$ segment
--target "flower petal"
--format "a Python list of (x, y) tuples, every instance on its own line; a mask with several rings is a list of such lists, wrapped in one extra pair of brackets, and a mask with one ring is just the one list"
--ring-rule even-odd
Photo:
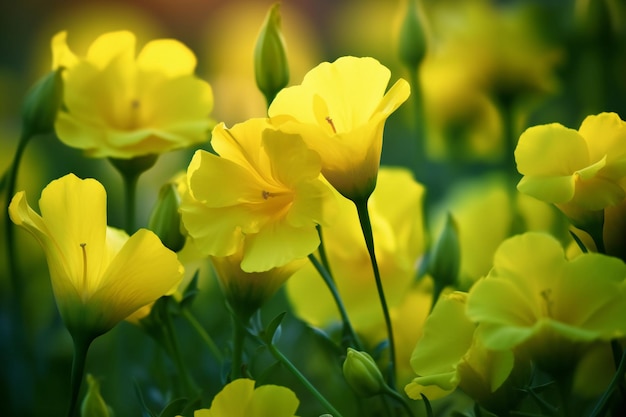
[(152, 41), (146, 44), (137, 57), (137, 64), (140, 70), (148, 72), (154, 71), (162, 73), (169, 77), (175, 77), (193, 74), (197, 62), (194, 53), (187, 47), (179, 41), (172, 39), (161, 39)]
[(183, 276), (184, 268), (179, 262), (175, 253), (165, 247), (154, 233), (145, 229), (139, 229), (126, 243), (111, 263), (102, 278), (100, 287), (88, 303), (90, 310), (101, 309), (103, 326), (110, 325), (111, 327), (140, 308), (168, 293), (179, 284)]
[(118, 31), (106, 33), (98, 37), (89, 47), (86, 57), (89, 62), (101, 70), (110, 64), (114, 59), (120, 59), (124, 64), (124, 66), (130, 66), (134, 60), (135, 54), (136, 39), (134, 34), (129, 31)]
[(293, 417), (299, 405), (299, 401), (293, 391), (285, 387), (273, 385), (264, 385), (259, 387), (255, 390), (249, 403), (246, 409), (246, 417), (265, 417), (269, 416), (276, 417)]
[(236, 379), (225, 386), (213, 399), (210, 410), (211, 414), (216, 417), (252, 417), (245, 414), (246, 406), (251, 400), (253, 396), (255, 381), (248, 379)]

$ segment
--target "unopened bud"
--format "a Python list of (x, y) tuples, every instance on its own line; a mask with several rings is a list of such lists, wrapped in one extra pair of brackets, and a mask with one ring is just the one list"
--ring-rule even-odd
[(151, 214), (149, 222), (149, 227), (161, 240), (164, 245), (172, 251), (177, 252), (182, 249), (185, 243), (185, 237), (181, 232), (181, 215), (179, 211), (180, 201), (180, 197), (177, 191), (175, 183), (167, 183), (161, 188), (157, 202)]
[(28, 92), (22, 107), (22, 116), (23, 136), (28, 137), (38, 134), (54, 133), (54, 126), (58, 110), (62, 100), (63, 91), (62, 68), (58, 68), (49, 72), (35, 83)]
[(460, 246), (457, 228), (456, 224), (452, 216), (448, 214), (442, 231), (430, 254), (429, 265), (428, 271), (434, 280), (436, 288), (440, 291), (447, 286), (452, 286), (457, 283), (460, 269)]
[(364, 397), (369, 397), (383, 393), (386, 385), (383, 376), (372, 357), (367, 353), (348, 348), (346, 360), (343, 365), (343, 373), (346, 380), (353, 390), (358, 394)]
[(417, 70), (425, 55), (427, 50), (427, 45), (426, 34), (423, 21), (424, 20), (418, 8), (417, 0), (406, 0), (407, 5), (406, 10), (402, 18), (399, 35), (399, 55), (401, 62), (411, 70)]
[(87, 376), (88, 390), (81, 406), (81, 417), (113, 417), (114, 414), (109, 406), (105, 402), (100, 393), (100, 385), (96, 378), (89, 374)]
[(289, 69), (284, 39), (281, 30), (281, 18), (279, 10), (280, 4), (276, 3), (271, 6), (258, 37), (254, 52), (254, 63), (256, 82), (259, 89), (266, 98), (268, 107), (273, 100), (277, 93), (289, 83)]

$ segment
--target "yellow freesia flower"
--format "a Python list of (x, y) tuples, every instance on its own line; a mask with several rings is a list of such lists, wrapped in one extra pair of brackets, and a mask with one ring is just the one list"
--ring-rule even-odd
[(404, 388), (406, 393), (412, 399), (421, 399), (421, 393), (430, 399), (440, 398), (460, 387), (476, 400), (484, 401), (503, 384), (513, 369), (514, 359), (512, 351), (498, 351), (488, 350), (475, 336), (476, 325), (470, 321), (465, 312), (468, 293), (454, 292), (440, 297), (431, 314), (426, 320), (423, 336), (416, 345), (411, 358), (411, 365), (418, 376)]
[(53, 289), (59, 310), (66, 326), (73, 335), (80, 332), (95, 337), (110, 330), (113, 326), (147, 304), (174, 290), (182, 278), (184, 270), (174, 253), (164, 247), (156, 235), (150, 231), (141, 229), (129, 238), (124, 231), (106, 227), (106, 192), (100, 183), (92, 179), (81, 180), (71, 173), (59, 179), (51, 182), (42, 192), (39, 204), (41, 216), (30, 208), (23, 191), (17, 193), (9, 206), (9, 213), (14, 223), (22, 227), (34, 236), (43, 248), (47, 259)]
[(322, 160), (322, 172), (326, 179), (342, 194), (353, 201), (367, 198), (374, 189), (380, 162), (384, 124), (389, 115), (408, 99), (410, 92), (409, 84), (401, 78), (385, 93), (391, 72), (374, 58), (359, 58), (348, 56), (337, 59), (334, 63), (324, 62), (307, 73), (300, 85), (287, 88), (278, 93), (268, 111), (272, 121), (280, 130), (290, 133), (299, 133), (310, 148), (318, 152)]
[(325, 224), (334, 199), (331, 189), (322, 180), (320, 173), (320, 160), (316, 153), (308, 149), (299, 137), (274, 130), (265, 119), (252, 119), (228, 129), (221, 123), (213, 131), (212, 144), (219, 156), (200, 150), (195, 153), (187, 172), (189, 189), (193, 200), (183, 200), (181, 207), (183, 222), (189, 234), (203, 253), (218, 257), (233, 255), (242, 247), (241, 270), (248, 272), (259, 272), (286, 265), (293, 260), (303, 258), (315, 250), (320, 243), (315, 224)]
[(176, 40), (164, 39), (150, 41), (135, 58), (135, 35), (127, 30), (102, 34), (90, 46), (85, 57), (78, 57), (67, 47), (65, 31), (59, 33), (52, 39), (53, 67), (64, 67), (64, 109), (58, 113), (55, 129), (60, 140), (68, 146), (83, 149), (88, 156), (126, 159), (149, 154), (158, 154), (206, 141), (212, 121), (209, 116), (213, 106), (212, 90), (209, 84), (193, 75), (197, 61), (192, 51)]
[(236, 379), (225, 386), (213, 399), (210, 409), (202, 409), (194, 412), (194, 417), (295, 417), (295, 413), (299, 405), (299, 401), (294, 393), (289, 388), (273, 385), (265, 385), (255, 388), (255, 381), (248, 379)]
[(488, 348), (500, 350), (518, 349), (524, 352), (549, 371), (558, 371), (560, 366), (570, 368), (588, 344), (595, 341), (606, 341), (626, 335), (626, 323), (623, 319), (626, 315), (626, 264), (619, 259), (595, 253), (582, 254), (571, 261), (566, 260), (562, 245), (550, 235), (534, 232), (529, 232), (509, 239), (502, 243), (495, 255), (493, 269), (470, 290), (467, 305), (467, 315), (473, 321), (479, 323), (479, 337)]
[(567, 216), (576, 217), (578, 212), (600, 210), (618, 203), (626, 197), (624, 180), (626, 176), (626, 148), (623, 144), (626, 139), (626, 124), (616, 113), (603, 113), (593, 116), (588, 116), (577, 131), (556, 123), (531, 127), (522, 134), (515, 152), (518, 170), (524, 176), (516, 187), (522, 192), (544, 201), (556, 204)]

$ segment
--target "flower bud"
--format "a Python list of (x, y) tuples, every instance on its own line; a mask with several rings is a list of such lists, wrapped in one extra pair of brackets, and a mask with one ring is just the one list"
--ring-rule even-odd
[(36, 82), (31, 88), (27, 94), (22, 107), (22, 114), (23, 136), (28, 137), (33, 135), (50, 133), (54, 132), (54, 125), (56, 118), (62, 99), (63, 92), (62, 67), (51, 71)]
[(105, 402), (102, 397), (100, 391), (100, 385), (96, 378), (95, 378), (90, 374), (87, 375), (88, 390), (81, 406), (81, 417), (113, 417), (114, 414), (109, 406)]
[(427, 50), (426, 34), (424, 29), (423, 18), (417, 4), (417, 0), (406, 0), (407, 4), (406, 10), (402, 19), (399, 35), (399, 56), (402, 63), (411, 70), (417, 70), (425, 55)]
[(436, 296), (447, 286), (452, 286), (457, 283), (460, 269), (460, 245), (456, 223), (451, 215), (448, 214), (445, 221), (444, 227), (438, 239), (430, 253), (430, 257), (428, 271), (434, 280), (436, 289)]
[(266, 98), (268, 107), (273, 100), (277, 93), (286, 86), (289, 80), (289, 70), (284, 39), (280, 29), (281, 23), (281, 17), (279, 11), (280, 4), (276, 3), (271, 6), (258, 37), (254, 52), (254, 63), (256, 82), (259, 89)]
[(370, 397), (382, 393), (385, 389), (386, 384), (380, 371), (372, 357), (368, 353), (357, 351), (351, 348), (348, 348), (346, 360), (343, 365), (343, 373), (346, 380), (353, 390), (358, 394), (364, 397)]
[(182, 249), (185, 243), (185, 237), (181, 232), (181, 215), (178, 210), (180, 205), (181, 199), (177, 191), (175, 183), (168, 183), (163, 185), (159, 193), (158, 200), (151, 214), (149, 221), (149, 229), (153, 231), (161, 240), (164, 245), (172, 251), (177, 252)]

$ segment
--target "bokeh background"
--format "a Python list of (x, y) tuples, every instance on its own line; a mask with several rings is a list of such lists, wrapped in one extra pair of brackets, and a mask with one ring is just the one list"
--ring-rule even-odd
[[(434, 214), (464, 193), (485, 200), (492, 194), (475, 184), (485, 184), (484, 177), (511, 168), (511, 141), (530, 125), (557, 122), (576, 129), (585, 116), (611, 110), (626, 118), (626, 7), (623, 0), (424, 0), (419, 2), (427, 41), (426, 55), (418, 71), (410, 72), (398, 58), (398, 30), (407, 5), (405, 0), (283, 0), (281, 10), (293, 85), (318, 63), (346, 55), (373, 56), (392, 70), (392, 79), (414, 77), (421, 86), (421, 101), (410, 101), (391, 117), (386, 128), (383, 164), (407, 166), (428, 189), (428, 207)], [(138, 35), (138, 47), (154, 38), (176, 38), (190, 47), (198, 57), (197, 74), (212, 85), (215, 97), (214, 120), (232, 124), (265, 114), (265, 100), (255, 87), (252, 55), (255, 39), (272, 0), (129, 0), (123, 1), (67, 0), (0, 1), (0, 172), (5, 172), (14, 154), (20, 129), (20, 107), (27, 89), (51, 67), (50, 40), (57, 31), (67, 30), (69, 46), (79, 54), (102, 32), (129, 28)], [(0, 247), (2, 304), (0, 308), (0, 416), (58, 415), (65, 412), (72, 345), (55, 309), (43, 254), (32, 238), (18, 233), (20, 264), (25, 287), (23, 316), (17, 322), (7, 306), (11, 297), (4, 247)], [(140, 387), (148, 404), (161, 404), (173, 369), (161, 366), (167, 360), (154, 343), (125, 323), (94, 344), (88, 364), (88, 371), (101, 377), (103, 396), (116, 407), (117, 416), (139, 415), (135, 387)], [(52, 134), (32, 139), (18, 177), (18, 189), (25, 189), (33, 205), (46, 183), (71, 171), (80, 177), (97, 177), (109, 191), (109, 224), (122, 226), (122, 180), (106, 160), (88, 160), (77, 150), (66, 148)], [(343, 384), (313, 371), (337, 359), (312, 330), (291, 318), (286, 321), (285, 345), (290, 356), (324, 385)], [(194, 150), (181, 150), (161, 157), (154, 169), (142, 176), (139, 189), (139, 225), (145, 225), (161, 184), (185, 168)], [(203, 293), (196, 306), (200, 317), (222, 345), (230, 336), (226, 311), (214, 280), (205, 272)], [(207, 353), (187, 327), (181, 325), (182, 338), (191, 342), (183, 347), (198, 380), (215, 391), (222, 371), (203, 360)], [(299, 415), (318, 415), (322, 413), (304, 391), (296, 390), (303, 404)], [(268, 318), (289, 306), (281, 293), (264, 314)], [(289, 375), (279, 372), (273, 379), (295, 386)], [(15, 341), (16, 325), (24, 337)], [(474, 205), (479, 216), (484, 206)]]

